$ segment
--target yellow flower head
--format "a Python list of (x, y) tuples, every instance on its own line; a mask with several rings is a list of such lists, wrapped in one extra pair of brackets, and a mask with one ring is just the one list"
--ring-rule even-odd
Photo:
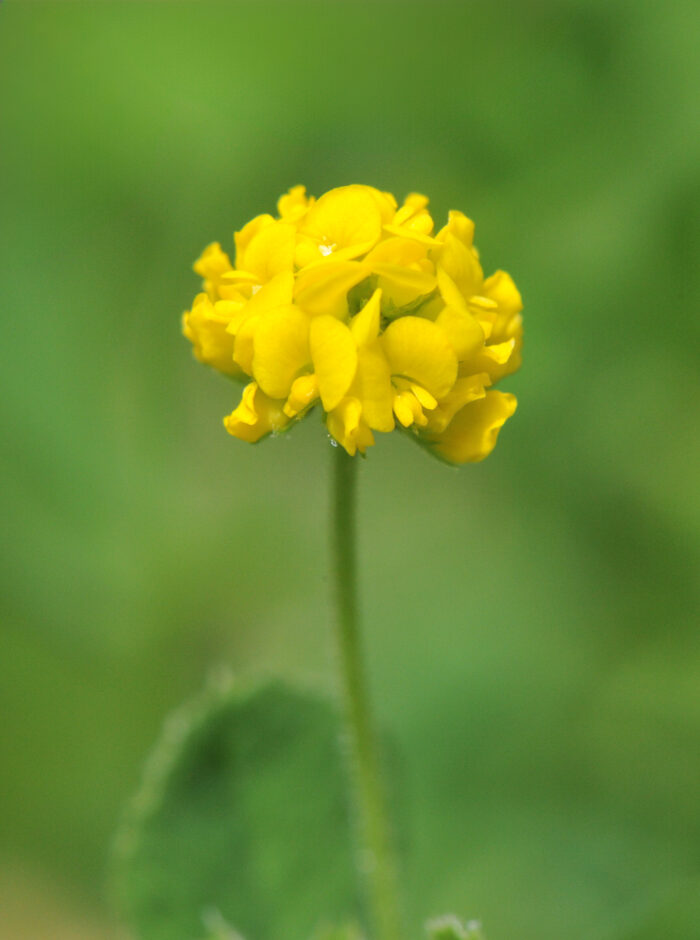
[(492, 384), (519, 368), (522, 342), (521, 296), (509, 275), (501, 270), (485, 279), (473, 241), (474, 223), (459, 211), (450, 212), (447, 224), (436, 233), (426, 197), (411, 193), (400, 208), (392, 195), (368, 186), (350, 185), (331, 190), (315, 201), (298, 185), (278, 200), (278, 216), (259, 215), (235, 234), (235, 262), (214, 242), (193, 266), (203, 279), (203, 289), (183, 317), (183, 329), (198, 359), (235, 378), (249, 378), (237, 408), (223, 421), (229, 433), (250, 443), (287, 428), (320, 404), (330, 436), (352, 456), (375, 443), (374, 432), (407, 431), (437, 456), (454, 464), (484, 459), (494, 448), (499, 430), (516, 408), (515, 396), (491, 389)]

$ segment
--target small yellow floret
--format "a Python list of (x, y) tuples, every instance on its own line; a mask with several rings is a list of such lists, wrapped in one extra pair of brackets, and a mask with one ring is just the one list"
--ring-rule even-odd
[(244, 388), (242, 399), (237, 408), (228, 416), (224, 418), (224, 426), (229, 433), (247, 442), (254, 443), (270, 433), (283, 430), (289, 423), (289, 419), (283, 412), (278, 401), (271, 399), (260, 390), (254, 381)]
[(227, 375), (238, 376), (243, 374), (233, 359), (233, 339), (226, 330), (232, 318), (244, 304), (226, 301), (213, 304), (206, 294), (201, 294), (196, 297), (191, 310), (184, 313), (182, 324), (184, 335), (192, 342), (194, 355), (202, 362), (212, 366)]
[(367, 447), (374, 444), (374, 436), (362, 416), (362, 403), (356, 397), (346, 397), (328, 416), (328, 429), (334, 440), (344, 447), (350, 456), (354, 456), (358, 450), (364, 454)]

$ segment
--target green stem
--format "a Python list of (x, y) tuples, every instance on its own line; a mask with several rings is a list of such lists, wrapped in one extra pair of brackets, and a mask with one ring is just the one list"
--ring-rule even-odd
[(363, 663), (358, 622), (356, 546), (356, 469), (359, 458), (349, 456), (340, 445), (334, 449), (334, 484), (332, 529), (335, 583), (337, 602), (337, 642), (352, 793), (359, 832), (359, 867), (377, 940), (400, 940), (401, 934), (397, 882), (390, 832), (383, 796), (376, 740), (370, 712), (367, 685)]

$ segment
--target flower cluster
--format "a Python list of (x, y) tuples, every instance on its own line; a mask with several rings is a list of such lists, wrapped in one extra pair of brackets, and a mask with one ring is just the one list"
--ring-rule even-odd
[(235, 235), (235, 265), (217, 242), (207, 248), (193, 268), (204, 278), (204, 288), (184, 315), (183, 327), (198, 359), (231, 376), (250, 379), (235, 410), (223, 420), (229, 433), (250, 443), (287, 428), (320, 402), (330, 435), (352, 455), (374, 444), (374, 433), (406, 428), (436, 455), (454, 464), (481, 460), (493, 450), (499, 430), (516, 408), (515, 397), (489, 387), (519, 367), (522, 334), (520, 294), (509, 275), (501, 270), (485, 279), (473, 241), (474, 223), (459, 211), (451, 211), (447, 225), (435, 233), (426, 197), (411, 193), (400, 208), (392, 195), (365, 185), (350, 185), (331, 190), (315, 201), (301, 185), (293, 188), (278, 201), (278, 217), (260, 214)]

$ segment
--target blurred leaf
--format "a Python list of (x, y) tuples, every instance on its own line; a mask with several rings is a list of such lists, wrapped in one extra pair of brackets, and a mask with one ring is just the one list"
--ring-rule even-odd
[(427, 929), (430, 940), (484, 940), (479, 924), (473, 921), (463, 925), (454, 915), (446, 915), (428, 923)]
[(228, 680), (211, 685), (199, 700), (178, 710), (169, 720), (148, 764), (141, 787), (130, 808), (116, 842), (115, 885), (118, 905), (141, 940), (175, 940), (201, 936), (212, 910), (217, 912), (217, 923), (232, 924), (253, 940), (308, 940), (320, 921), (353, 921), (358, 912), (344, 783), (341, 770), (336, 715), (328, 704), (274, 682), (250, 690)]

